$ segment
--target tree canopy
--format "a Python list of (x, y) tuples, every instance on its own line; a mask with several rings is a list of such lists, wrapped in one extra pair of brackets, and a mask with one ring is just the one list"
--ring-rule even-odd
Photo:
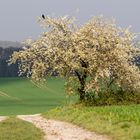
[(15, 52), (10, 59), (10, 63), (20, 62), (19, 69), (20, 67), (20, 74), (27, 73), (27, 76), (31, 76), (32, 80), (38, 82), (43, 79), (46, 80), (48, 76), (55, 72), (61, 77), (66, 78), (66, 89), (68, 93), (78, 93), (81, 101), (85, 99), (85, 93), (88, 92), (94, 91), (97, 93), (102, 89), (103, 85), (109, 88), (111, 85), (113, 83), (124, 90), (133, 91), (139, 90), (140, 86), (140, 72), (138, 67), (136, 66), (135, 61), (140, 52), (136, 42), (136, 34), (132, 33), (128, 28), (124, 29), (117, 27), (114, 21), (101, 16), (97, 17), (94, 17), (84, 25), (77, 25), (74, 19), (66, 16), (64, 17), (53, 18), (46, 15), (45, 19), (39, 18), (39, 22), (44, 29), (44, 32), (35, 40), (30, 39), (26, 41), (26, 45), (31, 47), (26, 48), (19, 52)]

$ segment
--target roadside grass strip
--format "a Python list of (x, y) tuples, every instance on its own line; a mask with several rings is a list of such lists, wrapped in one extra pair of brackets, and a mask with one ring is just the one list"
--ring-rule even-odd
[(28, 122), (26, 122), (17, 118), (13, 117), (10, 117), (6, 119), (1, 122), (0, 123), (0, 140), (42, 140), (44, 135), (44, 134), (41, 130), (37, 128), (32, 124)]

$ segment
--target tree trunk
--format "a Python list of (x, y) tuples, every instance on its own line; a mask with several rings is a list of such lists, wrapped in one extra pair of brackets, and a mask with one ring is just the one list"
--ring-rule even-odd
[(85, 94), (84, 87), (83, 89), (82, 87), (78, 89), (79, 91), (80, 102), (86, 101), (85, 100)]
[(81, 59), (80, 58), (81, 67), (84, 68), (85, 68), (83, 72), (79, 73), (81, 72), (75, 71), (77, 77), (78, 77), (80, 84), (80, 86), (78, 90), (79, 92), (80, 101), (82, 102), (85, 101), (85, 89), (87, 74), (87, 70), (85, 70), (89, 67), (88, 62), (86, 62)]
[(80, 101), (82, 102), (85, 101), (85, 89), (86, 79), (87, 75), (85, 71), (84, 74), (81, 76), (76, 70), (76, 74), (78, 78), (80, 83), (80, 87), (78, 88)]

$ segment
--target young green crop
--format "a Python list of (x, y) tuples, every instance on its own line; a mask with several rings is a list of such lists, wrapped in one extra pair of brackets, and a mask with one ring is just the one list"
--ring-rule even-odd
[(24, 78), (0, 78), (0, 91), (4, 92), (4, 93), (9, 96), (1, 95), (1, 92), (0, 94), (0, 115), (11, 115), (28, 114), (32, 114), (41, 113), (53, 108), (56, 108), (54, 107), (65, 105), (71, 102), (73, 102), (77, 99), (74, 97), (67, 97), (67, 95), (64, 90), (64, 82), (62, 79), (55, 77), (50, 77), (47, 82), (47, 86), (42, 87), (38, 87), (30, 82), (28, 79)]

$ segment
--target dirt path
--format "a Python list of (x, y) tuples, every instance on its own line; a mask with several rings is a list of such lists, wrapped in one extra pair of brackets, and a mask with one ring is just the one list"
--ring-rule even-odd
[(2, 116), (0, 116), (0, 122), (6, 119), (8, 117)]
[(42, 117), (38, 114), (36, 115), (18, 115), (17, 117), (21, 119), (32, 123), (37, 127), (43, 130), (45, 134), (44, 140), (110, 140), (106, 137), (101, 135), (98, 135), (94, 133), (87, 131), (77, 126), (73, 125), (69, 123), (58, 121), (52, 120), (48, 120)]

